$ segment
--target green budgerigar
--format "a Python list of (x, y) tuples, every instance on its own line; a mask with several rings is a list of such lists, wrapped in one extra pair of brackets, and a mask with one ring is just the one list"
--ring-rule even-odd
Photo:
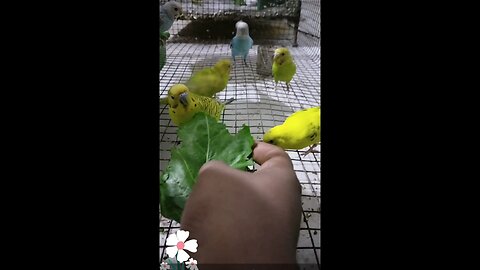
[(168, 93), (166, 100), (169, 106), (169, 114), (174, 124), (179, 126), (188, 121), (198, 112), (203, 112), (213, 117), (218, 121), (226, 105), (230, 103), (235, 99), (231, 98), (225, 102), (219, 102), (218, 100), (208, 97), (201, 96), (190, 92), (188, 87), (183, 84), (176, 84), (171, 87)]
[(230, 75), (231, 65), (231, 61), (228, 59), (224, 59), (219, 61), (212, 67), (206, 68), (199, 71), (193, 74), (192, 76), (185, 84), (191, 92), (201, 96), (212, 97), (226, 88)]
[(274, 56), (273, 60), (272, 71), (274, 77), (275, 85), (275, 91), (277, 87), (278, 81), (282, 81), (286, 83), (287, 91), (289, 91), (290, 83), (292, 79), (296, 72), (296, 66), (290, 53), (287, 48), (277, 48), (274, 52)]

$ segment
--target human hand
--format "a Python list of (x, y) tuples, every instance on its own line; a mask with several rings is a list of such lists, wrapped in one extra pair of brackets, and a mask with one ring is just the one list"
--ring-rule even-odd
[(197, 182), (186, 203), (181, 221), (182, 229), (190, 232), (190, 238), (198, 240), (198, 250), (193, 257), (201, 264), (221, 263), (236, 264), (275, 263), (296, 264), (296, 249), (301, 217), (301, 187), (294, 171), (291, 160), (284, 150), (276, 146), (261, 142), (257, 142), (253, 150), (253, 159), (261, 166), (256, 172), (252, 173), (236, 170), (219, 161), (212, 161), (205, 164), (200, 170)]

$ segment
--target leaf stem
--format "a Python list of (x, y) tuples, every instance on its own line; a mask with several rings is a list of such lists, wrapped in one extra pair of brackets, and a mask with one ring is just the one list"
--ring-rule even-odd
[(208, 121), (208, 119), (206, 115), (204, 115), (205, 117), (207, 128), (207, 150), (206, 155), (205, 162), (208, 162), (209, 161), (209, 157), (210, 141), (210, 131)]

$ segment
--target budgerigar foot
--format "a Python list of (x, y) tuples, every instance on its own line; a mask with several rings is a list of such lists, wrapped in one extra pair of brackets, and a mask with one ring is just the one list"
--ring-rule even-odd
[(311, 146), (302, 156), (304, 156), (304, 157), (309, 154), (312, 153), (320, 153), (320, 151), (315, 149), (314, 148), (319, 145), (317, 144), (315, 144)]
[(291, 87), (291, 85), (287, 83), (286, 85), (287, 87), (287, 92), (289, 92)]

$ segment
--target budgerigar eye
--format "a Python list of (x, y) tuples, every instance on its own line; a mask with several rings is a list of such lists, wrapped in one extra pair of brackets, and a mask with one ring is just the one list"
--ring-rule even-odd
[(284, 53), (280, 54), (283, 56), (286, 54)]
[(171, 96), (171, 99), (174, 99), (174, 96)]
[(174, 8), (175, 11), (178, 11), (178, 8)]

